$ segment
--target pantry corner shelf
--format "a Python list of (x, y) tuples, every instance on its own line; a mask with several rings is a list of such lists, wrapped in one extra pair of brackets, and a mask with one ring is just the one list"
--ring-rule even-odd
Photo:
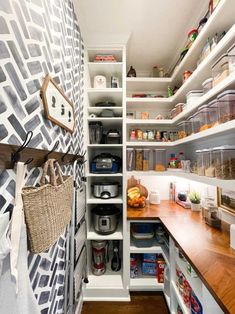
[(130, 248), (130, 253), (137, 254), (141, 254), (146, 253), (153, 254), (162, 253), (162, 247), (160, 245), (156, 245), (149, 247), (138, 247), (133, 244), (135, 243), (131, 243)]
[(158, 119), (160, 120), (154, 119), (126, 119), (126, 123), (130, 125), (135, 125), (139, 124), (144, 125), (165, 125), (165, 124), (169, 125), (173, 124), (173, 120), (169, 119)]
[(87, 200), (87, 204), (121, 204), (123, 203), (123, 199), (120, 197), (116, 198), (110, 198), (106, 200), (107, 199), (92, 198), (88, 198)]

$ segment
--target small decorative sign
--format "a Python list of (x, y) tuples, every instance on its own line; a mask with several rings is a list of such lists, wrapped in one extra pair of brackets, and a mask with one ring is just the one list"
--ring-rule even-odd
[(63, 92), (48, 74), (44, 81), (41, 91), (41, 97), (43, 102), (45, 113), (46, 118), (63, 128), (72, 133), (73, 133), (75, 124), (74, 107), (70, 100), (65, 96)]

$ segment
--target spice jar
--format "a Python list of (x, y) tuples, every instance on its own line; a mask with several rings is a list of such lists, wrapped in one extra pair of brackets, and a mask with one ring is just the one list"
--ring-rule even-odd
[(128, 148), (126, 149), (127, 151), (127, 171), (133, 171), (135, 168), (135, 153), (134, 148)]
[(219, 118), (219, 123), (224, 123), (229, 121), (235, 119), (235, 90), (227, 90), (219, 95), (217, 99), (218, 99)]
[(213, 157), (213, 149), (207, 149), (209, 150), (204, 150), (204, 158), (205, 172), (205, 176), (210, 177), (215, 177), (215, 167)]
[(192, 74), (192, 72), (187, 70), (187, 72), (186, 70), (183, 74), (183, 83), (185, 83), (185, 82)]
[(197, 157), (197, 173), (199, 176), (203, 176), (205, 175), (204, 154), (204, 150), (198, 150), (196, 151)]
[(142, 149), (136, 149), (135, 152), (135, 170), (138, 171), (142, 171), (143, 169), (143, 153)]
[(148, 149), (144, 148), (143, 151), (143, 171), (147, 171), (151, 168), (149, 166), (150, 160), (150, 149)]
[(153, 141), (154, 139), (154, 134), (155, 136), (154, 131), (155, 130), (147, 130), (148, 134), (148, 139), (149, 141)]
[(175, 116), (176, 118), (177, 113), (176, 115), (176, 108), (174, 108), (172, 109), (170, 115), (172, 120)]
[(137, 130), (136, 131), (136, 137), (138, 141), (142, 141), (143, 139), (143, 131), (139, 129)]
[(156, 131), (155, 136), (155, 140), (157, 141), (161, 141), (161, 132), (160, 131)]
[(235, 145), (224, 145), (226, 146), (217, 147), (213, 149), (215, 168), (215, 176), (220, 179), (227, 180), (234, 180), (235, 178)]
[(131, 130), (130, 133), (130, 140), (136, 140), (136, 131), (135, 130)]
[(157, 171), (165, 171), (166, 152), (166, 150), (164, 149), (154, 149), (154, 170)]

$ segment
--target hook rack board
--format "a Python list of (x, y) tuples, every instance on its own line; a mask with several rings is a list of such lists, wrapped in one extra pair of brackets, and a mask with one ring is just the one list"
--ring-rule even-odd
[[(46, 155), (51, 151), (49, 150), (42, 150), (34, 148), (25, 147), (20, 153), (21, 157), (21, 161), (25, 162), (28, 158), (33, 158), (32, 162), (29, 163), (30, 167), (41, 167), (45, 160), (44, 159)], [(12, 162), (11, 158), (11, 154), (16, 152), (19, 148), (20, 146), (5, 144), (1, 144), (0, 142), (0, 169), (12, 169), (14, 166), (14, 162)], [(51, 152), (50, 154), (50, 158), (52, 158), (56, 159), (60, 162), (62, 157), (66, 154), (63, 152)], [(67, 154), (64, 159), (65, 159), (65, 162), (69, 162), (69, 161), (78, 156), (75, 154)]]

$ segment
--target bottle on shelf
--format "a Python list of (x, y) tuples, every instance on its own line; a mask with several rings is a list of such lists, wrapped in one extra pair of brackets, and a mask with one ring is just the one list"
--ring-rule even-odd
[(130, 68), (127, 74), (127, 77), (136, 77), (136, 71), (131, 65)]

